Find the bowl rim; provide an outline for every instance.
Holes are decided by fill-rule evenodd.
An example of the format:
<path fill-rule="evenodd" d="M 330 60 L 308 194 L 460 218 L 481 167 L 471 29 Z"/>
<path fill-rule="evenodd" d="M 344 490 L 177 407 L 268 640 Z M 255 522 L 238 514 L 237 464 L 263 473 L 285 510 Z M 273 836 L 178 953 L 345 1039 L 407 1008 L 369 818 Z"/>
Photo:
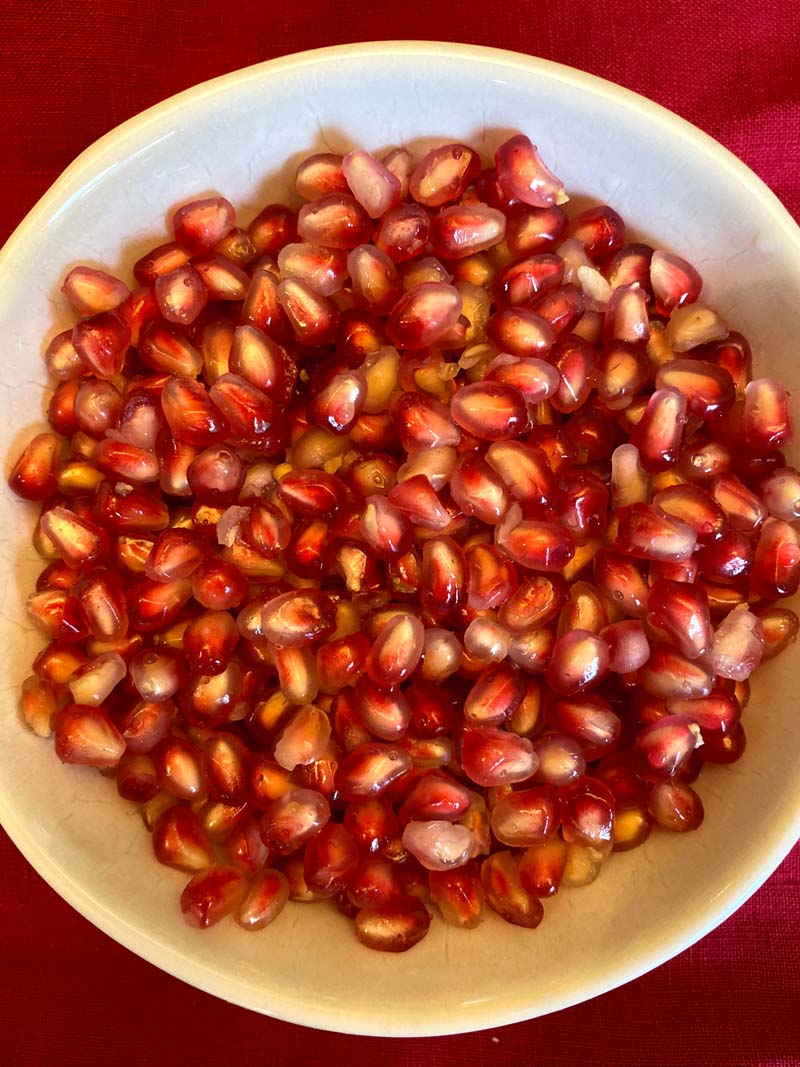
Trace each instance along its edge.
<path fill-rule="evenodd" d="M 456 1017 L 436 1008 L 418 1023 L 354 1005 L 345 1010 L 318 1003 L 306 1004 L 270 989 L 268 1006 L 254 997 L 249 986 L 188 957 L 177 948 L 131 925 L 60 866 L 36 839 L 5 796 L 0 791 L 0 824 L 29 863 L 62 898 L 105 934 L 165 972 L 224 1000 L 292 1023 L 337 1032 L 373 1036 L 422 1037 L 467 1033 L 535 1018 L 589 1000 L 637 978 L 689 948 L 727 919 L 765 882 L 791 850 L 800 835 L 800 808 L 757 844 L 745 875 L 731 882 L 700 911 L 627 963 L 563 992 L 544 997 L 533 1013 L 525 995 L 510 998 L 501 1014 L 494 1005 L 466 1004 Z M 0 251 L 0 278 L 31 231 L 69 204 L 70 197 L 84 187 L 83 178 L 133 133 L 192 103 L 258 79 L 314 65 L 339 62 L 344 57 L 443 57 L 475 64 L 498 64 L 567 84 L 646 117 L 648 121 L 683 139 L 735 179 L 766 209 L 800 255 L 800 228 L 772 190 L 742 161 L 712 137 L 668 109 L 635 92 L 600 77 L 549 60 L 497 48 L 453 42 L 398 40 L 351 43 L 297 52 L 248 66 L 200 83 L 147 108 L 100 137 L 73 160 L 15 228 Z"/>

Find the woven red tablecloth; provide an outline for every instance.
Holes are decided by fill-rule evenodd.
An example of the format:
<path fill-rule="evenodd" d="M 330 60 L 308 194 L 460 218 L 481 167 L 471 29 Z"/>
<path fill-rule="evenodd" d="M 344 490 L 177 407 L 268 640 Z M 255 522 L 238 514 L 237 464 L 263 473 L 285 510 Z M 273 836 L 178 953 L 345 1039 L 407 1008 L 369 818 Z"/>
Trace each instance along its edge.
<path fill-rule="evenodd" d="M 75 155 L 99 136 L 145 107 L 200 81 L 249 64 L 298 50 L 357 40 L 426 38 L 494 45 L 560 61 L 615 80 L 670 107 L 721 140 L 767 181 L 796 217 L 800 217 L 800 6 L 796 3 L 618 0 L 532 2 L 497 0 L 451 5 L 333 0 L 238 0 L 237 4 L 191 0 L 27 0 L 3 3 L 0 64 L 0 241 L 5 237 Z M 440 1067 L 450 1063 L 523 1067 L 724 1067 L 800 1065 L 800 848 L 735 916 L 691 950 L 640 980 L 586 1004 L 544 1019 L 472 1036 L 412 1041 L 355 1038 L 324 1034 L 259 1017 L 205 995 L 154 969 L 97 931 L 52 892 L 0 832 L 0 1063 L 21 1067 L 109 1064 L 267 1063 L 275 1067 L 381 1063 L 386 1067 Z"/>

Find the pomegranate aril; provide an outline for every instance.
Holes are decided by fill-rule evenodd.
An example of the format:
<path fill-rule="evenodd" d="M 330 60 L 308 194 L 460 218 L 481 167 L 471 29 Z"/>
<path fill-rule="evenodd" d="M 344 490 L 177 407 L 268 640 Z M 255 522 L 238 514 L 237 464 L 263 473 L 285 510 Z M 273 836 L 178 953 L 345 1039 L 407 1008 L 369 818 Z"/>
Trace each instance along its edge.
<path fill-rule="evenodd" d="M 201 929 L 205 929 L 216 924 L 233 911 L 237 910 L 247 890 L 247 882 L 243 874 L 234 867 L 212 866 L 194 876 L 181 894 L 180 903 L 185 921 L 191 926 Z"/>
<path fill-rule="evenodd" d="M 699 296 L 702 286 L 702 279 L 696 270 L 686 261 L 675 255 L 661 251 L 655 251 L 650 261 L 650 279 L 654 293 L 660 307 L 664 312 L 669 313 L 676 307 L 695 303 Z"/>
<path fill-rule="evenodd" d="M 755 607 L 754 612 L 761 620 L 764 632 L 763 660 L 767 661 L 777 655 L 796 640 L 800 623 L 795 612 L 791 610 L 771 605 L 767 607 Z"/>
<path fill-rule="evenodd" d="M 541 843 L 555 835 L 559 824 L 559 801 L 556 789 L 549 784 L 510 792 L 493 807 L 491 815 L 491 825 L 494 835 L 501 844 L 515 848 L 526 848 Z"/>
<path fill-rule="evenodd" d="M 751 587 L 754 592 L 767 599 L 791 596 L 796 592 L 800 583 L 800 538 L 794 528 L 788 523 L 780 519 L 770 518 L 763 524 L 756 546 L 752 569 L 749 576 Z"/>
<path fill-rule="evenodd" d="M 703 743 L 699 728 L 689 717 L 681 715 L 669 715 L 645 727 L 639 732 L 634 742 L 634 751 L 641 762 L 641 773 L 647 777 L 656 780 L 674 777 L 698 745 Z"/>
<path fill-rule="evenodd" d="M 537 738 L 533 745 L 538 764 L 534 775 L 535 779 L 557 787 L 566 785 L 583 775 L 586 770 L 586 761 L 580 743 L 573 737 L 558 733 L 548 733 Z"/>
<path fill-rule="evenodd" d="M 570 236 L 580 241 L 590 259 L 595 262 L 604 263 L 624 245 L 625 227 L 622 219 L 613 209 L 604 204 L 598 207 L 586 209 L 575 218 L 570 225 Z"/>
<path fill-rule="evenodd" d="M 476 863 L 470 862 L 458 868 L 440 871 L 429 871 L 428 886 L 432 902 L 436 904 L 445 922 L 463 929 L 472 929 L 479 925 L 484 915 L 485 895 Z"/>
<path fill-rule="evenodd" d="M 65 563 L 76 568 L 96 561 L 109 554 L 110 542 L 105 530 L 91 522 L 83 519 L 78 515 L 66 508 L 56 506 L 45 512 L 41 520 L 41 529 L 51 542 Z"/>
<path fill-rule="evenodd" d="M 318 347 L 326 345 L 332 341 L 338 321 L 338 312 L 334 304 L 326 297 L 315 291 L 304 281 L 298 278 L 290 277 L 280 283 L 277 289 L 277 298 L 287 317 L 298 341 L 308 347 Z"/>
<path fill-rule="evenodd" d="M 402 748 L 376 742 L 369 742 L 359 745 L 351 751 L 338 768 L 336 775 L 336 785 L 341 796 L 347 800 L 376 797 L 399 778 L 407 774 L 411 770 L 412 762 L 408 754 Z"/>
<path fill-rule="evenodd" d="M 655 783 L 648 797 L 648 810 L 656 823 L 662 829 L 682 833 L 697 829 L 702 822 L 704 815 L 703 805 L 697 793 L 686 783 L 679 780 L 671 780 Z"/>
<path fill-rule="evenodd" d="M 189 263 L 156 279 L 154 290 L 156 300 L 162 317 L 170 322 L 182 325 L 189 325 L 194 322 L 205 306 L 209 297 L 208 291 L 199 272 Z"/>
<path fill-rule="evenodd" d="M 154 798 L 159 792 L 159 787 L 153 764 L 149 756 L 127 753 L 122 756 L 116 768 L 117 791 L 122 798 L 141 804 L 146 803 Z"/>
<path fill-rule="evenodd" d="M 509 923 L 531 929 L 539 925 L 543 916 L 543 908 L 538 896 L 533 894 L 521 881 L 520 868 L 516 859 L 510 851 L 499 851 L 494 853 L 483 862 L 481 869 L 481 881 L 485 890 L 487 904 L 503 919 Z"/>
<path fill-rule="evenodd" d="M 355 917 L 356 934 L 360 942 L 367 947 L 381 951 L 398 952 L 406 951 L 414 946 L 427 934 L 430 924 L 430 915 L 423 903 L 414 896 L 399 894 L 386 903 L 362 908 L 357 913 Z"/>
<path fill-rule="evenodd" d="M 112 378 L 121 373 L 131 338 L 131 332 L 129 327 L 119 314 L 112 310 L 95 314 L 78 322 L 72 331 L 72 343 L 78 355 L 89 370 L 102 379 Z"/>
<path fill-rule="evenodd" d="M 57 685 L 53 680 L 34 674 L 23 681 L 21 691 L 21 710 L 26 723 L 33 733 L 41 737 L 49 737 L 52 731 L 51 724 L 61 702 Z"/>
<path fill-rule="evenodd" d="M 562 829 L 564 840 L 568 843 L 594 849 L 603 857 L 611 850 L 613 840 L 615 807 L 612 795 L 602 782 L 594 778 L 584 776 L 560 790 Z"/>
<path fill-rule="evenodd" d="M 211 866 L 214 861 L 213 853 L 204 833 L 197 815 L 193 810 L 180 803 L 170 807 L 161 815 L 153 829 L 153 847 L 156 857 L 160 863 L 188 873 L 201 871 Z"/>
<path fill-rule="evenodd" d="M 101 768 L 116 766 L 125 751 L 125 742 L 118 730 L 102 707 L 83 707 L 73 703 L 67 705 L 58 712 L 53 723 L 56 756 L 64 763 L 82 764 Z"/>
<path fill-rule="evenodd" d="M 86 707 L 97 707 L 105 702 L 119 682 L 127 675 L 127 664 L 117 653 L 110 652 L 88 661 L 76 669 L 69 681 L 69 687 L 74 703 Z"/>
<path fill-rule="evenodd" d="M 175 213 L 172 221 L 176 241 L 180 247 L 195 255 L 208 251 L 221 241 L 233 227 L 235 222 L 235 210 L 229 201 L 221 197 L 212 197 L 206 199 L 194 201 L 181 206 Z"/>
<path fill-rule="evenodd" d="M 691 303 L 672 308 L 664 337 L 666 342 L 674 352 L 682 353 L 708 343 L 724 339 L 728 333 L 728 328 L 718 314 L 711 309 L 698 303 Z"/>
<path fill-rule="evenodd" d="M 414 200 L 428 207 L 437 207 L 459 199 L 470 182 L 477 174 L 480 169 L 480 161 L 478 155 L 470 148 L 461 144 L 449 144 L 433 149 L 422 158 L 409 178 L 409 192 Z"/>
<path fill-rule="evenodd" d="M 278 797 L 267 809 L 262 818 L 260 826 L 262 839 L 269 849 L 282 855 L 286 855 L 299 849 L 316 833 L 329 822 L 330 814 L 330 807 L 326 798 L 318 792 L 306 789 L 293 789 Z"/>
<path fill-rule="evenodd" d="M 235 912 L 236 923 L 246 930 L 259 930 L 273 922 L 282 911 L 289 897 L 289 887 L 287 879 L 281 871 L 270 868 L 259 872 L 247 889 Z"/>
<path fill-rule="evenodd" d="M 61 442 L 55 434 L 44 433 L 36 436 L 30 441 L 14 465 L 8 479 L 10 487 L 18 496 L 31 501 L 43 500 L 52 495 L 57 489 Z"/>
<path fill-rule="evenodd" d="M 509 139 L 500 146 L 495 154 L 498 186 L 506 196 L 537 208 L 545 208 L 565 202 L 567 198 L 562 184 L 544 164 L 540 158 L 536 148 L 526 136 L 520 134 Z"/>
<path fill-rule="evenodd" d="M 428 282 L 418 286 L 400 298 L 392 309 L 386 324 L 387 334 L 396 348 L 414 350 L 426 348 L 445 338 L 456 324 L 462 311 L 462 299 L 458 289 L 451 285 L 440 282 Z"/>
<path fill-rule="evenodd" d="M 486 382 L 468 385 L 458 391 L 454 397 L 451 406 L 451 417 L 463 431 L 479 439 L 492 441 L 507 440 L 520 434 L 527 424 L 527 413 L 525 399 L 518 390 L 508 385 Z"/>
<path fill-rule="evenodd" d="M 562 880 L 567 860 L 567 845 L 559 838 L 544 841 L 526 849 L 519 861 L 518 873 L 521 886 L 529 893 L 537 897 L 549 897 L 557 892 Z"/>
<path fill-rule="evenodd" d="M 732 610 L 721 623 L 714 634 L 707 658 L 709 664 L 718 676 L 738 681 L 742 681 L 749 677 L 761 662 L 764 649 L 764 628 L 760 619 L 744 607 Z"/>
<path fill-rule="evenodd" d="M 464 730 L 461 742 L 461 764 L 464 772 L 470 780 L 482 786 L 508 785 L 530 779 L 537 769 L 538 761 L 530 741 L 498 728 L 489 726 L 469 726 Z"/>

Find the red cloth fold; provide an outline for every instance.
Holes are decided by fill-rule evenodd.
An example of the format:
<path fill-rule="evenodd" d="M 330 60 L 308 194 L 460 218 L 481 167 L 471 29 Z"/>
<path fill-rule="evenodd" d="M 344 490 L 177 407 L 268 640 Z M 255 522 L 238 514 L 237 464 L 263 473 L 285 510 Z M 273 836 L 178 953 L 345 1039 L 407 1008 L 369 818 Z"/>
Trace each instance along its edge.
<path fill-rule="evenodd" d="M 628 86 L 671 108 L 725 143 L 770 185 L 797 219 L 800 211 L 800 6 L 687 0 L 658 5 L 636 0 L 553 0 L 545 5 L 525 0 L 449 5 L 331 0 L 215 3 L 204 0 L 79 0 L 34 0 L 4 5 L 0 87 L 0 241 L 7 235 L 68 163 L 96 138 L 149 105 L 200 81 L 249 64 L 298 50 L 357 40 L 418 38 L 463 41 L 507 48 L 573 65 Z M 4 835 L 0 835 L 0 1062 L 18 1067 L 268 1062 L 275 1067 L 323 1067 L 379 1061 L 387 1067 L 434 1067 L 465 1062 L 498 1067 L 606 1067 L 798 1067 L 800 1061 L 800 849 L 795 852 L 754 898 L 723 926 L 677 959 L 621 989 L 549 1018 L 472 1036 L 414 1041 L 392 1041 L 321 1034 L 257 1016 L 205 995 L 154 969 L 101 934 L 56 896 L 29 867 Z"/>

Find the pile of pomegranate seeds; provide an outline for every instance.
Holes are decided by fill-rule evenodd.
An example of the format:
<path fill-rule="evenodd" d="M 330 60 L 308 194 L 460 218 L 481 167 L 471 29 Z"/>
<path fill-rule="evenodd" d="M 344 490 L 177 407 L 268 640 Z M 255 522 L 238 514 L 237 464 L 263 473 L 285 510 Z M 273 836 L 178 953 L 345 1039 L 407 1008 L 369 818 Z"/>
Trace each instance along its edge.
<path fill-rule="evenodd" d="M 542 898 L 593 881 L 611 852 L 635 848 L 656 828 L 693 831 L 704 817 L 694 783 L 706 763 L 730 763 L 742 755 L 750 673 L 796 639 L 798 617 L 775 603 L 800 583 L 800 477 L 779 452 L 791 434 L 787 395 L 776 381 L 751 378 L 750 346 L 702 302 L 698 271 L 676 255 L 626 241 L 624 221 L 607 205 L 568 218 L 564 190 L 524 135 L 502 144 L 489 170 L 465 144 L 442 145 L 418 161 L 399 148 L 380 161 L 364 151 L 310 157 L 298 169 L 299 212 L 271 203 L 243 230 L 229 201 L 217 197 L 185 204 L 173 216 L 174 236 L 133 266 L 138 289 L 88 266 L 70 270 L 62 290 L 83 319 L 50 342 L 45 361 L 58 383 L 48 411 L 53 432 L 37 435 L 14 466 L 9 483 L 21 497 L 43 503 L 34 544 L 49 562 L 27 603 L 30 616 L 49 641 L 23 686 L 23 715 L 34 733 L 53 737 L 60 760 L 101 768 L 141 811 L 159 861 L 192 876 L 180 899 L 187 922 L 205 928 L 229 914 L 247 931 L 272 923 L 287 901 L 333 900 L 367 947 L 402 952 L 426 936 L 433 904 L 449 924 L 474 928 L 489 907 L 508 922 L 532 929 L 543 919 Z"/>

